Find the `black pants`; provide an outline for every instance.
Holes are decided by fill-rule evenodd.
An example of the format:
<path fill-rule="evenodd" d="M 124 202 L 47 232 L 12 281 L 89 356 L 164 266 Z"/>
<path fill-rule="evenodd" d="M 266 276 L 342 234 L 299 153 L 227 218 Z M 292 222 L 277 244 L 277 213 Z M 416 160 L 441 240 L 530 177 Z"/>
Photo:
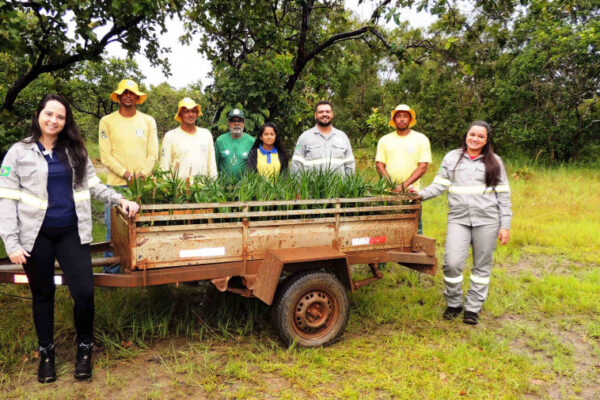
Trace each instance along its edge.
<path fill-rule="evenodd" d="M 54 260 L 57 259 L 63 271 L 63 276 L 74 301 L 74 318 L 78 343 L 88 343 L 93 341 L 94 297 L 94 287 L 90 248 L 89 244 L 82 245 L 80 241 L 77 226 L 62 228 L 41 228 L 24 268 L 28 278 L 33 300 L 33 314 L 39 345 L 45 347 L 53 343 L 55 282 L 54 281 Z"/>

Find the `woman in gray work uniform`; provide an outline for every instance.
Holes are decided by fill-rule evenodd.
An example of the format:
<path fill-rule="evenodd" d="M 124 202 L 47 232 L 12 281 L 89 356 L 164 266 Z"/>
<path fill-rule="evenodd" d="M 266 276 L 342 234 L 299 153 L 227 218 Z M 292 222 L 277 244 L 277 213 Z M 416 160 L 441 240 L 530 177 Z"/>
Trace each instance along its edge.
<path fill-rule="evenodd" d="M 456 318 L 463 310 L 463 294 L 462 290 L 463 272 L 470 245 L 473 250 L 473 266 L 470 277 L 470 286 L 464 302 L 464 323 L 474 325 L 478 324 L 479 314 L 488 292 L 493 259 L 497 238 L 502 246 L 509 241 L 512 213 L 511 209 L 510 190 L 505 169 L 501 158 L 493 152 L 490 127 L 485 121 L 475 121 L 470 126 L 465 136 L 462 148 L 451 151 L 445 155 L 440 168 L 432 184 L 419 192 L 425 201 L 448 191 L 447 197 L 449 205 L 448 221 L 443 269 L 445 288 L 443 293 L 447 304 L 443 317 L 450 320 Z"/>
<path fill-rule="evenodd" d="M 10 259 L 15 264 L 22 264 L 27 276 L 32 296 L 33 317 L 39 344 L 40 362 L 38 369 L 38 380 L 43 383 L 56 381 L 54 355 L 54 261 L 58 260 L 74 303 L 74 318 L 77 335 L 77 355 L 74 374 L 75 379 L 86 379 L 92 376 L 91 358 L 93 343 L 94 287 L 90 248 L 92 237 L 91 197 L 115 205 L 120 205 L 131 217 L 137 213 L 139 206 L 102 184 L 96 175 L 67 101 L 61 96 L 49 94 L 42 99 L 32 119 L 31 136 L 14 144 L 7 153 L 0 169 L 0 208 L 2 212 L 0 223 L 0 233 Z"/>

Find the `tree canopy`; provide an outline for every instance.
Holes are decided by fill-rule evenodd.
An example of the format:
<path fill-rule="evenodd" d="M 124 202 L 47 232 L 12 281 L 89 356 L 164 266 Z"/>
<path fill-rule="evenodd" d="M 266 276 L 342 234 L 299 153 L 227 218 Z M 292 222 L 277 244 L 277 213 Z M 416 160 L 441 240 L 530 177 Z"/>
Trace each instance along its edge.
<path fill-rule="evenodd" d="M 184 2 L 180 0 L 138 0 L 134 1 L 114 0 L 36 0 L 32 1 L 10 0 L 0 0 L 0 51 L 20 60 L 21 68 L 14 72 L 15 78 L 2 90 L 3 100 L 0 110 L 13 110 L 15 101 L 20 92 L 43 73 L 51 73 L 68 69 L 80 62 L 87 60 L 100 60 L 107 45 L 116 41 L 131 54 L 139 52 L 143 49 L 150 62 L 156 65 L 162 65 L 168 72 L 168 62 L 160 56 L 163 50 L 159 46 L 157 33 L 166 31 L 165 19 L 181 10 Z"/>
<path fill-rule="evenodd" d="M 199 82 L 190 82 L 187 88 L 176 89 L 166 83 L 145 87 L 149 100 L 140 108 L 157 118 L 160 134 L 176 125 L 172 115 L 181 96 L 193 96 L 202 106 L 201 124 L 212 129 L 215 135 L 227 130 L 226 111 L 239 106 L 248 112 L 247 127 L 250 132 L 267 120 L 276 123 L 290 144 L 303 130 L 314 124 L 313 107 L 318 100 L 328 99 L 334 104 L 335 125 L 347 132 L 357 145 L 373 146 L 380 136 L 388 132 L 389 111 L 402 102 L 416 108 L 419 122 L 415 128 L 428 136 L 435 147 L 446 149 L 458 147 L 465 128 L 475 119 L 485 119 L 492 124 L 494 140 L 502 153 L 514 152 L 550 162 L 595 160 L 600 145 L 600 4 L 592 0 L 479 0 L 457 3 L 440 0 L 372 0 L 371 14 L 363 21 L 342 0 L 255 0 L 195 2 L 171 1 L 68 1 L 48 0 L 32 1 L 0 0 L 0 96 L 1 100 L 0 149 L 24 136 L 33 108 L 45 92 L 56 91 L 70 98 L 85 135 L 96 135 L 98 118 L 117 109 L 107 97 L 121 78 L 132 77 L 143 83 L 142 71 L 133 61 L 108 58 L 104 50 L 110 42 L 117 42 L 131 54 L 144 53 L 153 65 L 161 65 L 168 77 L 168 65 L 157 36 L 166 29 L 165 18 L 177 14 L 187 30 L 181 42 L 191 44 L 191 37 L 200 36 L 199 51 L 212 63 L 212 82 L 204 88 Z M 406 5 L 438 15 L 438 20 L 425 30 L 399 21 Z"/>

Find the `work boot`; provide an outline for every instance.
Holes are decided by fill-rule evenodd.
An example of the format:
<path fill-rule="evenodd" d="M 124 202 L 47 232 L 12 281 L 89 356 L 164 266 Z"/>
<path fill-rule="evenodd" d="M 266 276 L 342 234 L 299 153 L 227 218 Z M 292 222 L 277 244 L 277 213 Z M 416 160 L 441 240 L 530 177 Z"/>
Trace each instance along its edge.
<path fill-rule="evenodd" d="M 92 350 L 94 345 L 93 342 L 88 344 L 84 343 L 80 343 L 77 348 L 77 352 L 74 375 L 75 379 L 80 380 L 87 379 L 91 378 L 92 374 Z"/>
<path fill-rule="evenodd" d="M 464 315 L 463 321 L 465 324 L 472 325 L 477 325 L 478 323 L 479 318 L 478 313 L 465 310 Z"/>
<path fill-rule="evenodd" d="M 462 306 L 458 307 L 447 307 L 444 313 L 443 314 L 443 318 L 447 320 L 452 320 L 456 318 L 462 311 Z"/>
<path fill-rule="evenodd" d="M 55 352 L 54 343 L 44 348 L 39 346 L 40 362 L 38 368 L 38 381 L 41 383 L 48 383 L 56 381 L 55 360 Z"/>

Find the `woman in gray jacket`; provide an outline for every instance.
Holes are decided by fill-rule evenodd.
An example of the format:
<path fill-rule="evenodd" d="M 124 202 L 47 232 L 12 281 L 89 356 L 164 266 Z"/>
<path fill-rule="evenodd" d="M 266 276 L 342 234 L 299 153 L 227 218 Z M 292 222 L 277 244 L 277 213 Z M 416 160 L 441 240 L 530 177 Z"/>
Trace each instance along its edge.
<path fill-rule="evenodd" d="M 90 248 L 92 237 L 91 197 L 115 205 L 121 205 L 131 217 L 137 213 L 139 206 L 102 184 L 95 173 L 67 100 L 58 95 L 48 94 L 40 102 L 32 120 L 31 136 L 13 145 L 7 153 L 0 169 L 0 208 L 4 212 L 0 225 L 0 233 L 10 259 L 15 264 L 22 264 L 27 275 L 33 300 L 33 316 L 39 343 L 40 359 L 38 370 L 38 380 L 44 383 L 56 380 L 53 333 L 54 323 L 54 260 L 58 260 L 65 280 L 74 301 L 74 318 L 77 335 L 77 357 L 74 375 L 76 379 L 90 378 L 92 373 L 91 356 L 93 344 L 94 290 Z"/>
<path fill-rule="evenodd" d="M 509 241 L 512 213 L 511 208 L 510 189 L 502 159 L 493 152 L 490 127 L 485 121 L 475 121 L 470 126 L 465 136 L 462 148 L 451 151 L 444 157 L 440 168 L 432 184 L 419 192 L 424 201 L 448 191 L 449 210 L 444 260 L 444 296 L 448 306 L 442 316 L 446 319 L 455 319 L 463 310 L 463 299 L 462 286 L 465 263 L 471 245 L 473 250 L 473 266 L 470 278 L 470 286 L 464 304 L 464 323 L 474 325 L 478 324 L 479 314 L 488 292 L 493 259 L 497 238 L 503 246 Z"/>

